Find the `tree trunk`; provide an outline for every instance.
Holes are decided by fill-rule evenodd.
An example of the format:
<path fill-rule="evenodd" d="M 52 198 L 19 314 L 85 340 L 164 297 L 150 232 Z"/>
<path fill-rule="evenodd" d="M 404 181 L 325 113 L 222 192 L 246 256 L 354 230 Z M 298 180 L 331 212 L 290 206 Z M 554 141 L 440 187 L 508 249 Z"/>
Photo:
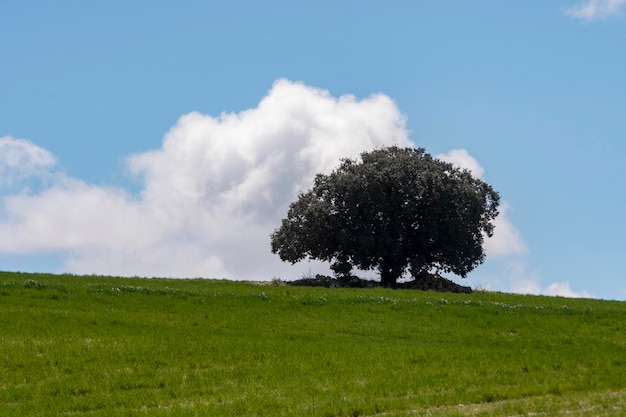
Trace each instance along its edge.
<path fill-rule="evenodd" d="M 336 262 L 334 262 L 331 266 L 336 278 L 341 281 L 345 283 L 350 279 L 351 275 L 352 268 L 352 264 L 349 262 L 347 257 L 339 257 Z"/>
<path fill-rule="evenodd" d="M 384 287 L 395 287 L 396 283 L 399 276 L 394 270 L 394 268 L 390 267 L 386 267 L 380 266 L 381 285 Z"/>

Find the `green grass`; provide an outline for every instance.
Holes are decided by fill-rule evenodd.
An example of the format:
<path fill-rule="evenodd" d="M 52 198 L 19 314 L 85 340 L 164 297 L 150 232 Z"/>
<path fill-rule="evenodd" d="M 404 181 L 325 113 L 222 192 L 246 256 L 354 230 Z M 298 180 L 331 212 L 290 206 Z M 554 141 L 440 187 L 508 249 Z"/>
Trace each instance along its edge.
<path fill-rule="evenodd" d="M 626 303 L 605 301 L 481 293 L 467 295 L 384 289 L 331 289 L 257 285 L 243 282 L 64 276 L 0 272 L 0 416 L 415 416 L 524 416 L 528 415 L 621 416 L 626 408 Z"/>

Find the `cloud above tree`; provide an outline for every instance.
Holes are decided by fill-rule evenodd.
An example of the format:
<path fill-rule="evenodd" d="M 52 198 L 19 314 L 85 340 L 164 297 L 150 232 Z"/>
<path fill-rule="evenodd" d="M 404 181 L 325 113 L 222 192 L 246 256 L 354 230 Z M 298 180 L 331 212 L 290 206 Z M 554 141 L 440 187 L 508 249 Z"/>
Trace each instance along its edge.
<path fill-rule="evenodd" d="M 185 114 L 166 134 L 160 148 L 129 156 L 125 161 L 129 173 L 140 180 L 140 190 L 134 194 L 120 187 L 89 184 L 62 174 L 53 155 L 28 141 L 11 138 L 0 138 L 0 168 L 4 181 L 0 185 L 0 254 L 63 253 L 65 269 L 73 273 L 181 277 L 222 277 L 240 279 L 298 278 L 305 269 L 319 266 L 301 265 L 295 268 L 282 262 L 270 252 L 269 237 L 299 193 L 309 189 L 316 173 L 328 173 L 345 157 L 357 158 L 361 152 L 388 145 L 415 146 L 409 139 L 403 114 L 389 97 L 379 93 L 361 100 L 349 95 L 334 98 L 328 91 L 285 80 L 278 80 L 256 107 L 236 113 L 225 113 L 215 117 L 198 113 Z M 524 246 L 519 234 L 507 218 L 506 206 L 498 220 L 495 237 L 487 242 L 488 254 L 503 255 L 520 252 Z M 449 152 L 446 157 L 473 170 L 481 177 L 484 169 L 464 150 Z M 40 188 L 32 189 L 33 177 L 47 179 Z M 327 265 L 319 265 L 320 272 L 327 272 Z"/>

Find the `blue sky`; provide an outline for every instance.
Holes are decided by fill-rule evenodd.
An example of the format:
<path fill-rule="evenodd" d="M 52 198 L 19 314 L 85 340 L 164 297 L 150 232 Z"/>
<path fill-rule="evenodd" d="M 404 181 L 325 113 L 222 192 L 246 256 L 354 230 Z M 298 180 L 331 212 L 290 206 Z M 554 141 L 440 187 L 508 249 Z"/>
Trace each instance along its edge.
<path fill-rule="evenodd" d="M 153 276 L 200 276 L 244 279 L 299 278 L 302 274 L 327 271 L 321 263 L 285 265 L 270 254 L 268 233 L 277 226 L 298 189 L 309 186 L 312 174 L 331 169 L 341 157 L 358 155 L 361 151 L 392 143 L 425 147 L 427 151 L 476 170 L 501 193 L 504 204 L 499 233 L 488 249 L 487 261 L 461 283 L 504 291 L 626 299 L 626 282 L 620 260 L 626 255 L 624 209 L 626 205 L 626 54 L 626 0 L 460 1 L 317 1 L 313 2 L 111 1 L 107 2 L 0 0 L 0 269 L 9 270 Z"/>

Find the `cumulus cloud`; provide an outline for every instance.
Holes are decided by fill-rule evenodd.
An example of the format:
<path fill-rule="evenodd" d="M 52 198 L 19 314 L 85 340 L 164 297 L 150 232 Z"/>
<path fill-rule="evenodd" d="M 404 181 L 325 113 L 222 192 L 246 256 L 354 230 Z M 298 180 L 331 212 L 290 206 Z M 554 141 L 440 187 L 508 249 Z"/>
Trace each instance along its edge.
<path fill-rule="evenodd" d="M 30 177 L 36 176 L 40 177 L 47 173 L 50 168 L 56 164 L 56 160 L 53 155 L 46 150 L 24 139 L 18 139 L 7 136 L 0 138 L 0 189 L 5 188 L 12 188 L 17 184 Z"/>
<path fill-rule="evenodd" d="M 504 273 L 507 275 L 510 283 L 510 291 L 522 294 L 534 294 L 536 295 L 541 293 L 541 288 L 540 284 L 541 280 L 539 273 L 537 271 L 531 270 L 525 262 L 521 260 L 515 260 L 507 263 L 504 269 Z"/>
<path fill-rule="evenodd" d="M 559 296 L 571 298 L 589 298 L 593 297 L 587 292 L 585 291 L 578 292 L 573 290 L 569 282 L 556 282 L 549 285 L 544 289 L 543 294 L 553 296 Z"/>
<path fill-rule="evenodd" d="M 342 157 L 356 157 L 363 151 L 386 145 L 410 146 L 403 115 L 389 97 L 379 94 L 361 100 L 349 95 L 335 98 L 327 91 L 284 80 L 278 80 L 256 108 L 214 117 L 197 113 L 186 114 L 166 135 L 161 148 L 129 157 L 127 161 L 129 171 L 143 180 L 141 191 L 134 196 L 119 188 L 97 186 L 59 175 L 51 186 L 36 192 L 23 192 L 6 195 L 2 201 L 3 216 L 0 221 L 0 253 L 24 253 L 61 251 L 67 254 L 65 263 L 69 272 L 181 277 L 198 276 L 249 279 L 269 279 L 272 275 L 293 275 L 293 270 L 270 253 L 269 235 L 278 225 L 299 192 L 310 188 L 315 173 L 332 171 Z M 2 143 L 10 152 L 1 152 L 0 168 L 14 172 L 51 171 L 56 161 L 48 152 L 25 141 L 4 138 Z"/>
<path fill-rule="evenodd" d="M 542 280 L 540 274 L 535 270 L 528 267 L 527 263 L 522 260 L 517 260 L 506 263 L 503 273 L 507 275 L 510 285 L 510 291 L 514 293 L 537 295 L 556 296 L 572 298 L 592 298 L 591 294 L 585 291 L 576 291 L 571 288 L 571 284 L 567 281 L 550 283 L 546 286 L 542 286 Z"/>
<path fill-rule="evenodd" d="M 436 158 L 449 163 L 461 168 L 466 169 L 470 171 L 474 177 L 481 179 L 484 174 L 484 169 L 476 159 L 471 156 L 467 150 L 463 149 L 455 149 L 444 154 L 440 154 L 436 155 Z"/>
<path fill-rule="evenodd" d="M 564 14 L 570 17 L 589 22 L 607 18 L 613 16 L 620 14 L 620 12 L 626 4 L 626 0 L 587 0 L 589 1 L 579 3 L 573 6 L 569 7 L 563 9 Z"/>
<path fill-rule="evenodd" d="M 309 189 L 316 173 L 329 173 L 343 157 L 357 158 L 362 151 L 387 145 L 412 146 L 405 127 L 405 118 L 390 98 L 380 93 L 361 100 L 352 96 L 332 97 L 328 91 L 279 79 L 256 107 L 236 113 L 225 113 L 215 117 L 198 113 L 184 114 L 166 135 L 160 148 L 127 157 L 126 164 L 129 172 L 140 180 L 140 192 L 131 193 L 121 188 L 95 185 L 63 175 L 52 154 L 28 141 L 6 137 L 0 140 L 0 254 L 62 253 L 65 270 L 73 273 L 181 277 L 222 277 L 236 279 L 298 278 L 308 270 L 327 274 L 329 265 L 317 262 L 291 267 L 270 252 L 269 234 L 277 227 L 299 192 Z M 524 254 L 527 248 L 509 217 L 510 207 L 503 202 L 494 236 L 485 243 L 488 257 L 505 257 Z M 460 149 L 437 157 L 470 170 L 477 177 L 483 177 L 484 169 L 466 150 Z M 530 286 L 539 279 L 519 270 L 519 285 L 529 282 L 525 290 L 536 294 L 541 290 Z M 40 187 L 31 187 L 34 181 L 43 179 Z"/>
<path fill-rule="evenodd" d="M 494 221 L 495 228 L 493 237 L 485 239 L 485 250 L 488 256 L 498 257 L 524 254 L 527 252 L 527 248 L 519 232 L 508 217 L 510 207 L 508 203 L 502 201 L 500 207 L 499 214 Z M 436 155 L 436 158 L 450 163 L 458 167 L 469 170 L 475 178 L 482 178 L 484 174 L 484 169 L 479 162 L 464 149 L 455 149 L 447 153 Z"/>
<path fill-rule="evenodd" d="M 499 214 L 494 221 L 495 228 L 493 237 L 485 239 L 485 249 L 488 259 L 496 258 L 497 274 L 489 277 L 487 282 L 481 281 L 480 287 L 491 287 L 492 283 L 497 287 L 501 287 L 513 293 L 573 297 L 590 297 L 589 293 L 572 291 L 569 282 L 559 282 L 543 287 L 541 276 L 538 272 L 530 267 L 525 255 L 528 255 L 528 248 L 520 233 L 511 220 L 509 214 L 513 208 L 503 199 L 499 208 Z M 482 178 L 485 171 L 481 164 L 464 149 L 456 149 L 444 154 L 435 155 L 438 158 L 461 168 L 468 169 L 476 178 Z"/>
<path fill-rule="evenodd" d="M 508 203 L 502 201 L 499 211 L 499 213 L 494 222 L 495 229 L 492 237 L 485 240 L 485 250 L 488 256 L 493 256 L 497 257 L 515 255 L 522 255 L 527 253 L 527 247 L 520 233 L 510 220 L 508 214 L 510 207 Z"/>

